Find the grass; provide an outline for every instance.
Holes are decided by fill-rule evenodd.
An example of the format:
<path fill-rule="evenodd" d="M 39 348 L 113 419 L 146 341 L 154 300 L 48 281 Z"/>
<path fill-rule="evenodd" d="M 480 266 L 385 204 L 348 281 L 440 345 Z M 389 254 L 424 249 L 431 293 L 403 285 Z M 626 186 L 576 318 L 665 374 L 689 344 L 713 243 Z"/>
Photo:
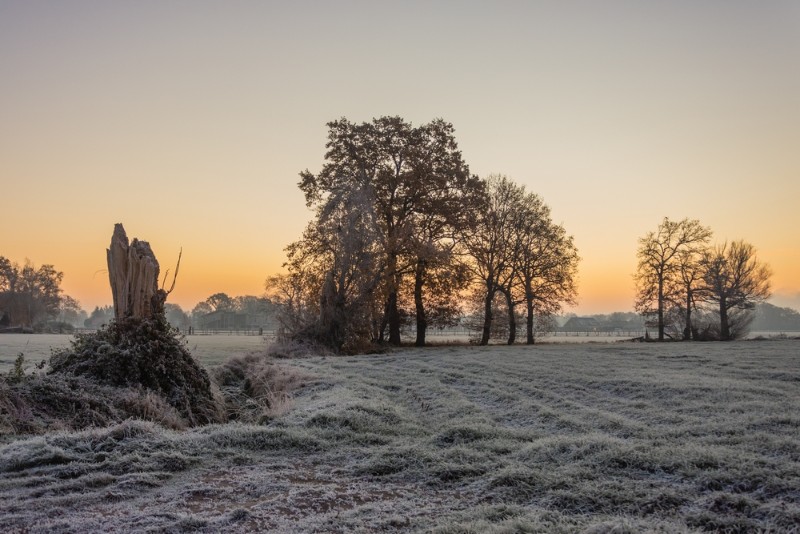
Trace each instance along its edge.
<path fill-rule="evenodd" d="M 16 439 L 0 448 L 0 519 L 6 531 L 44 532 L 159 531 L 398 532 L 415 531 L 447 533 L 492 532 L 797 532 L 800 521 L 800 360 L 797 340 L 705 344 L 614 344 L 408 349 L 387 354 L 351 357 L 313 357 L 280 361 L 285 373 L 274 380 L 298 382 L 290 408 L 271 413 L 269 400 L 246 421 L 179 431 L 131 419 L 110 427 Z M 222 370 L 229 386 L 267 400 L 271 391 L 257 381 L 246 386 L 238 371 L 270 372 L 266 363 L 244 358 Z"/>

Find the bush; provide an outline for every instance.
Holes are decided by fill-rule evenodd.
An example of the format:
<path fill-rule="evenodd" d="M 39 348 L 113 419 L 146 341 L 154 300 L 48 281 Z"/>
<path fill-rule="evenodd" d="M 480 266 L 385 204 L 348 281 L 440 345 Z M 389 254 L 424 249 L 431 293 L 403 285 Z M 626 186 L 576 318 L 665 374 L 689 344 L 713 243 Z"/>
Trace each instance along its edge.
<path fill-rule="evenodd" d="M 311 376 L 295 368 L 277 365 L 267 354 L 252 353 L 245 356 L 231 358 L 213 371 L 213 379 L 219 387 L 224 400 L 228 420 L 262 423 L 285 413 L 291 407 L 291 391 L 306 384 Z"/>
<path fill-rule="evenodd" d="M 50 360 L 51 374 L 85 377 L 103 385 L 153 392 L 161 397 L 191 426 L 223 421 L 224 417 L 213 391 L 208 374 L 193 358 L 175 331 L 162 316 L 150 319 L 131 318 L 112 322 L 107 327 L 92 334 L 78 335 L 70 348 L 54 353 Z"/>

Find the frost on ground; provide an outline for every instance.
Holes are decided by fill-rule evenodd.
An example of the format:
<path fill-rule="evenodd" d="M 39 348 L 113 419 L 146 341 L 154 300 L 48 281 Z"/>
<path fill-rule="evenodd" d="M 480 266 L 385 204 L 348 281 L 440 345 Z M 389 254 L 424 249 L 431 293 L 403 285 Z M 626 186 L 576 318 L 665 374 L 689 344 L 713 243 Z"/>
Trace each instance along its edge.
<path fill-rule="evenodd" d="M 797 532 L 800 514 L 800 346 L 796 340 L 712 344 L 618 344 L 412 349 L 382 355 L 310 358 L 286 362 L 322 379 L 294 393 L 291 410 L 263 425 L 226 424 L 185 431 L 166 430 L 154 423 L 130 420 L 114 427 L 20 439 L 0 447 L 0 521 L 5 531 L 56 532 L 119 531 L 349 532 L 396 531 L 474 532 L 638 532 L 751 531 Z"/>

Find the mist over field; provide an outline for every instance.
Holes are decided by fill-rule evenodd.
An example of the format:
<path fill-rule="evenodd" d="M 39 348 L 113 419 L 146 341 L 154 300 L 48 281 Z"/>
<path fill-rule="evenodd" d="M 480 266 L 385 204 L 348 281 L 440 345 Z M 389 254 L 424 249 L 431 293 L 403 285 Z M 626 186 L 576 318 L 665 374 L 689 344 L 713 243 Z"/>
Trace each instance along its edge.
<path fill-rule="evenodd" d="M 580 344 L 402 349 L 383 354 L 345 357 L 313 356 L 280 362 L 282 369 L 301 379 L 281 413 L 259 425 L 231 423 L 178 432 L 131 419 L 113 427 L 13 439 L 0 448 L 0 512 L 6 532 L 151 531 L 398 532 L 606 532 L 795 531 L 800 521 L 800 364 L 796 339 L 705 344 Z"/>

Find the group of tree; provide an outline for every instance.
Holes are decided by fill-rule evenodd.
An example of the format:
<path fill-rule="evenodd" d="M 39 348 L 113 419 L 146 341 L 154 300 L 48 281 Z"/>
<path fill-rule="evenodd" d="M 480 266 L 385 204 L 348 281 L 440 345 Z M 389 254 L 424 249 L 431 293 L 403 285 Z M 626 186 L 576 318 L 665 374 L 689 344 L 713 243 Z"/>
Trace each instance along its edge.
<path fill-rule="evenodd" d="M 790 307 L 779 307 L 766 302 L 763 302 L 756 307 L 755 316 L 752 326 L 755 331 L 771 331 L 800 332 L 800 312 Z"/>
<path fill-rule="evenodd" d="M 709 339 L 732 340 L 745 335 L 754 316 L 753 311 L 756 305 L 770 296 L 770 268 L 758 260 L 754 246 L 741 240 L 710 245 L 712 231 L 697 220 L 685 219 L 674 222 L 665 217 L 655 232 L 651 231 L 639 240 L 635 309 L 651 320 L 658 332 L 657 339 L 662 342 L 666 337 L 680 337 L 685 340 L 694 339 Z M 670 327 L 677 332 L 670 336 Z"/>
<path fill-rule="evenodd" d="M 194 318 L 217 311 L 230 311 L 240 313 L 262 314 L 270 311 L 271 302 L 265 297 L 261 297 L 249 295 L 239 296 L 230 296 L 223 292 L 218 292 L 201 301 L 192 309 L 191 314 Z"/>
<path fill-rule="evenodd" d="M 516 340 L 516 307 L 524 305 L 529 343 L 533 343 L 536 316 L 547 316 L 559 310 L 561 304 L 575 299 L 574 279 L 578 258 L 573 242 L 562 227 L 552 222 L 549 210 L 539 197 L 503 176 L 481 179 L 471 174 L 457 146 L 452 125 L 440 119 L 415 127 L 399 117 L 383 117 L 359 124 L 342 119 L 330 123 L 325 161 L 320 173 L 302 172 L 299 186 L 314 215 L 299 240 L 287 246 L 287 273 L 267 279 L 268 296 L 279 305 L 279 320 L 288 335 L 319 341 L 337 350 L 357 350 L 370 343 L 400 344 L 402 329 L 409 326 L 416 332 L 416 345 L 425 345 L 427 328 L 454 325 L 462 318 L 464 305 L 473 294 L 483 305 L 481 344 L 488 343 L 497 305 L 505 305 L 510 323 L 509 344 Z"/>
<path fill-rule="evenodd" d="M 48 328 L 48 324 L 59 321 L 65 325 L 74 323 L 81 311 L 79 303 L 75 299 L 63 294 L 61 287 L 63 273 L 56 270 L 53 265 L 45 264 L 37 268 L 33 263 L 27 260 L 22 266 L 0 255 L 0 328 L 17 327 L 40 330 Z"/>

